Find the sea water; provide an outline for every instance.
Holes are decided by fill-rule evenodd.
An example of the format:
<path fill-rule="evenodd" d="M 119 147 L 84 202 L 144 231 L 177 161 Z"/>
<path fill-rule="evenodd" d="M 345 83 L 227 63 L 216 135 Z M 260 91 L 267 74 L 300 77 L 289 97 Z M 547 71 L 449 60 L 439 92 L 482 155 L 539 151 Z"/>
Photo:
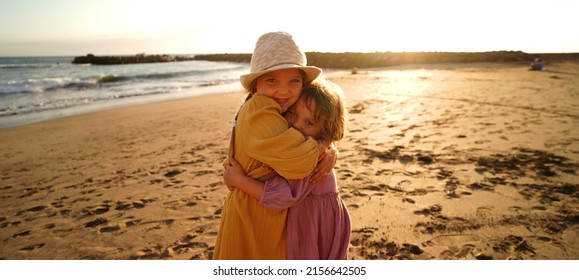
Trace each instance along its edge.
<path fill-rule="evenodd" d="M 249 63 L 242 63 L 199 61 L 195 60 L 178 62 L 116 65 L 86 65 L 72 64 L 73 57 L 0 57 L 0 128 L 9 127 L 98 110 L 124 105 L 156 101 L 240 90 L 239 76 L 249 72 Z"/>

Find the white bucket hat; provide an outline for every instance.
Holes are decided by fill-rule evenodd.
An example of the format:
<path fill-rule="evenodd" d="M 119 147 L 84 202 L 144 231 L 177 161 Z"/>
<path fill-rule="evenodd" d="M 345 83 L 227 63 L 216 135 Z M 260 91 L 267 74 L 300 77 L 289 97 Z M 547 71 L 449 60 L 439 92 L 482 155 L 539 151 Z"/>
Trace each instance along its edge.
<path fill-rule="evenodd" d="M 296 68 L 304 71 L 306 83 L 310 83 L 318 77 L 322 73 L 322 69 L 312 66 L 307 66 L 307 59 L 305 54 L 296 44 L 290 34 L 283 32 L 271 32 L 263 35 L 259 38 L 256 44 L 255 49 L 252 55 L 250 64 L 251 68 L 250 73 L 245 75 L 240 76 L 241 83 L 244 88 L 251 91 L 251 85 L 254 80 L 260 76 L 268 72 L 284 69 Z"/>

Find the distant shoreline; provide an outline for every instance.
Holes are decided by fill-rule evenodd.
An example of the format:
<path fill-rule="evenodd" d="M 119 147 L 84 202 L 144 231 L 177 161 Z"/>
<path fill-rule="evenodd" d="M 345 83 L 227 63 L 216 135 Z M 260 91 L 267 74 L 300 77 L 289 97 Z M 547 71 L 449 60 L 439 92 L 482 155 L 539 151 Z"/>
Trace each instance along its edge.
<path fill-rule="evenodd" d="M 371 53 L 351 52 L 334 53 L 320 52 L 306 52 L 308 64 L 324 68 L 344 69 L 359 68 L 376 68 L 408 64 L 464 63 L 492 62 L 496 63 L 509 62 L 531 62 L 538 57 L 542 57 L 546 62 L 563 61 L 579 61 L 579 53 L 527 53 L 520 51 L 493 51 L 491 52 L 375 52 Z M 110 65 L 121 64 L 154 63 L 186 61 L 197 60 L 220 62 L 230 62 L 251 63 L 251 53 L 221 53 L 219 54 L 177 55 L 147 55 L 143 54 L 120 56 L 96 56 L 92 54 L 75 57 L 72 63 L 77 64 Z"/>
<path fill-rule="evenodd" d="M 525 53 L 521 51 L 494 51 L 492 52 L 385 52 L 363 53 L 348 52 L 342 53 L 306 52 L 309 65 L 313 65 L 324 68 L 345 69 L 350 69 L 354 67 L 361 68 L 376 68 L 399 65 L 410 64 L 460 63 L 495 62 L 531 62 L 537 57 L 541 57 L 548 62 L 554 61 L 579 60 L 579 53 Z M 251 54 L 238 53 L 236 54 L 222 53 L 224 54 L 213 54 L 195 55 L 194 60 L 238 62 L 244 62 L 249 63 L 251 59 Z"/>

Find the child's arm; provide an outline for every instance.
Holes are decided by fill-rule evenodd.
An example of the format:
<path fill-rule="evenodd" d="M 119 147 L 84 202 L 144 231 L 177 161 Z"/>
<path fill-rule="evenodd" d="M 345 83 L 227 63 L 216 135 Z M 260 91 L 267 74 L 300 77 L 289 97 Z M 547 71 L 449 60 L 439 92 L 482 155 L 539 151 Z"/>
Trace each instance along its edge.
<path fill-rule="evenodd" d="M 314 186 L 306 180 L 288 180 L 280 176 L 277 176 L 265 182 L 258 181 L 246 175 L 240 165 L 235 159 L 231 159 L 230 164 L 224 171 L 224 177 L 226 185 L 230 188 L 232 187 L 237 188 L 258 200 L 260 204 L 273 209 L 286 209 L 293 206 L 298 203 L 310 193 Z"/>
<path fill-rule="evenodd" d="M 230 188 L 237 188 L 246 193 L 257 200 L 260 200 L 264 189 L 264 183 L 260 181 L 254 179 L 250 177 L 245 174 L 243 169 L 236 160 L 232 158 L 229 162 L 229 165 L 225 166 L 224 178 L 226 185 Z"/>
<path fill-rule="evenodd" d="M 317 165 L 314 169 L 311 174 L 310 181 L 313 185 L 317 183 L 331 173 L 337 161 L 338 151 L 333 143 L 327 148 L 324 143 L 320 143 L 319 146 L 321 148 L 319 152 L 320 156 L 319 155 L 319 160 Z"/>

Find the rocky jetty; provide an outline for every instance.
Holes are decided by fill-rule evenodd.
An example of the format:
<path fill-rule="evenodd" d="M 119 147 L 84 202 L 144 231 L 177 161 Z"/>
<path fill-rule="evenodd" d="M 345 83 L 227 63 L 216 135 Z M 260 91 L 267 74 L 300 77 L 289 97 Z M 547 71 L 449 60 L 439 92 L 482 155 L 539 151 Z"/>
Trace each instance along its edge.
<path fill-rule="evenodd" d="M 531 62 L 538 57 L 542 57 L 546 61 L 579 60 L 579 53 L 561 53 L 531 54 L 520 51 L 494 51 L 490 52 L 375 52 L 371 53 L 353 52 L 336 53 L 316 52 L 306 52 L 309 65 L 315 65 L 322 68 L 347 69 L 374 68 L 408 64 L 458 63 L 493 62 Z M 140 54 L 129 56 L 97 56 L 90 54 L 83 56 L 75 57 L 72 63 L 77 64 L 111 65 L 118 64 L 151 63 L 170 62 L 196 60 L 236 62 L 249 63 L 251 59 L 251 53 L 223 53 L 221 54 L 204 54 L 192 56 L 150 55 Z"/>
<path fill-rule="evenodd" d="M 236 62 L 245 62 L 250 63 L 252 54 L 250 53 L 225 53 L 223 54 L 207 54 L 195 55 L 194 59 L 197 60 L 215 61 Z M 308 58 L 309 60 L 309 55 Z"/>
<path fill-rule="evenodd" d="M 564 59 L 575 60 L 579 60 L 579 53 L 559 54 L 531 54 L 520 51 L 493 51 L 491 52 L 385 52 L 363 53 L 350 52 L 342 53 L 306 52 L 309 65 L 314 65 L 324 68 L 344 69 L 363 68 L 375 68 L 406 64 L 458 63 L 491 62 L 532 62 L 536 57 L 540 56 L 548 60 L 560 60 Z M 195 55 L 194 60 L 242 62 L 250 63 L 251 58 L 251 54 L 226 54 L 217 54 Z"/>
<path fill-rule="evenodd" d="M 164 54 L 162 55 L 151 55 L 139 54 L 132 56 L 96 56 L 92 54 L 88 54 L 85 56 L 81 56 L 75 57 L 72 63 L 75 64 L 82 64 L 105 65 L 130 64 L 143 63 L 152 63 L 171 62 L 193 60 L 193 56 L 172 56 Z"/>

